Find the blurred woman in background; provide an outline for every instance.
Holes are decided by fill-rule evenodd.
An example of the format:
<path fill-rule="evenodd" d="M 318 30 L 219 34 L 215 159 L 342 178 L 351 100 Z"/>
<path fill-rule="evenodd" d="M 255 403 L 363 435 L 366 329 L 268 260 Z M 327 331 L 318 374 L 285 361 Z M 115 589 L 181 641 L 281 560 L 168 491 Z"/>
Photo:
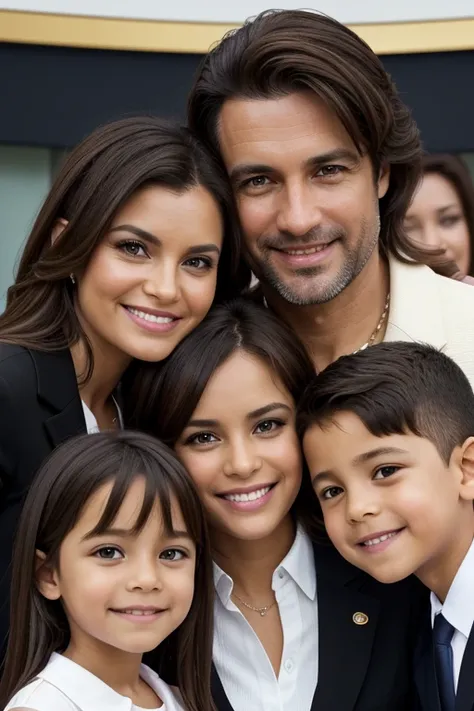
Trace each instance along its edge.
<path fill-rule="evenodd" d="M 433 260 L 426 261 L 437 272 L 437 264 L 447 260 L 456 263 L 460 274 L 452 275 L 458 278 L 468 275 L 474 277 L 474 187 L 470 173 L 462 159 L 457 156 L 447 155 L 426 155 L 423 160 L 423 177 L 405 217 L 405 229 L 410 238 L 426 247 L 435 249 L 439 252 L 433 255 Z"/>

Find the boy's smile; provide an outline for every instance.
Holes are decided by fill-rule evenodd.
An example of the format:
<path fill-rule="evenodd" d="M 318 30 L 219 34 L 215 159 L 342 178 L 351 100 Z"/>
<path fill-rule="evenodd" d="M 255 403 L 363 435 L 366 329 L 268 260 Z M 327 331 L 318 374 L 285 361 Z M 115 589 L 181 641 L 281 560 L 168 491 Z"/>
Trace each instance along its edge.
<path fill-rule="evenodd" d="M 304 433 L 303 446 L 314 488 L 320 502 L 327 531 L 337 549 L 350 562 L 382 582 L 389 583 L 400 580 L 414 573 L 431 589 L 449 587 L 456 570 L 472 540 L 474 518 L 472 508 L 472 487 L 465 484 L 464 461 L 473 457 L 472 442 L 456 448 L 447 464 L 432 442 L 410 432 L 377 437 L 370 432 L 356 415 L 348 412 L 340 412 L 329 422 L 313 425 Z"/>

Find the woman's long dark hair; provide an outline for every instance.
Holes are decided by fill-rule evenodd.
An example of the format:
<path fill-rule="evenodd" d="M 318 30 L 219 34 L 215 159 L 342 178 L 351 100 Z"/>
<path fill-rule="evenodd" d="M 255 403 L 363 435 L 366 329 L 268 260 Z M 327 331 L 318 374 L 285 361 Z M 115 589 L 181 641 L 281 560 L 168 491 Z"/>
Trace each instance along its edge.
<path fill-rule="evenodd" d="M 209 711 L 213 708 L 210 693 L 210 677 L 212 652 L 213 590 L 210 548 L 204 514 L 197 491 L 184 468 L 170 449 L 152 437 L 131 431 L 80 435 L 57 448 L 41 469 L 28 494 L 19 524 L 13 561 L 10 632 L 4 671 L 0 687 L 0 709 L 4 707 L 16 692 L 30 682 L 46 665 L 52 653 L 64 651 L 69 641 L 69 626 L 60 601 L 49 601 L 40 594 L 35 581 L 36 549 L 46 553 L 45 564 L 58 565 L 61 543 L 75 525 L 87 501 L 105 483 L 114 482 L 105 510 L 94 532 L 99 533 L 111 525 L 136 475 L 145 478 L 145 495 L 134 527 L 138 532 L 144 525 L 158 500 L 167 533 L 173 530 L 171 507 L 174 499 L 179 505 L 189 534 L 196 546 L 195 592 L 190 612 L 178 629 L 158 648 L 166 665 L 168 656 L 173 653 L 178 682 L 186 708 L 192 711 Z"/>
<path fill-rule="evenodd" d="M 424 156 L 422 165 L 423 175 L 434 174 L 442 175 L 453 187 L 457 194 L 460 201 L 466 223 L 468 228 L 470 249 L 470 263 L 467 275 L 474 276 L 474 186 L 472 178 L 468 168 L 459 156 L 448 154 L 429 154 Z M 437 265 L 439 258 L 427 262 L 434 270 L 444 274 L 444 269 L 438 270 Z"/>
<path fill-rule="evenodd" d="M 241 297 L 212 309 L 202 323 L 180 343 L 173 353 L 162 364 L 137 363 L 124 383 L 125 417 L 132 426 L 157 436 L 173 448 L 183 432 L 198 404 L 210 379 L 219 367 L 239 350 L 257 357 L 267 364 L 290 394 L 297 405 L 305 387 L 314 374 L 314 367 L 305 349 L 294 332 L 269 310 Z M 312 504 L 315 498 L 308 476 L 303 476 L 302 485 L 293 510 L 296 516 L 311 533 L 313 528 L 314 510 Z"/>
<path fill-rule="evenodd" d="M 215 303 L 237 295 L 249 283 L 250 273 L 241 261 L 240 233 L 232 195 L 226 175 L 217 162 L 185 128 L 165 122 L 158 118 L 145 116 L 120 120 L 98 128 L 70 153 L 60 171 L 39 213 L 21 256 L 15 282 L 8 290 L 6 311 L 0 316 L 0 341 L 12 343 L 39 350 L 59 350 L 70 346 L 82 338 L 88 350 L 88 376 L 92 370 L 92 353 L 75 313 L 70 275 L 85 269 L 95 249 L 107 232 L 115 214 L 136 191 L 150 184 L 160 185 L 181 193 L 195 186 L 203 186 L 216 201 L 223 219 L 224 241 L 218 272 Z M 52 244 L 52 232 L 59 219 L 67 220 L 68 224 L 59 238 Z"/>

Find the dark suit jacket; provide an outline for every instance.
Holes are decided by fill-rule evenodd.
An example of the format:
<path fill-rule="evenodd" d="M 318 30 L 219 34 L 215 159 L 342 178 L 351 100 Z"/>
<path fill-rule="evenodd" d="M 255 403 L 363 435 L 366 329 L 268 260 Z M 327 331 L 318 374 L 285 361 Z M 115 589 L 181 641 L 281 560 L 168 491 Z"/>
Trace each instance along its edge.
<path fill-rule="evenodd" d="M 434 653 L 432 640 L 431 609 L 425 610 L 419 624 L 419 633 L 415 655 L 415 679 L 418 696 L 417 710 L 422 711 L 441 711 L 437 688 L 434 661 Z M 457 689 L 455 711 L 474 711 L 474 627 L 473 625 L 463 657 Z"/>
<path fill-rule="evenodd" d="M 72 360 L 69 350 L 53 353 L 34 351 L 18 346 L 0 343 L 0 661 L 4 655 L 4 644 L 8 628 L 11 555 L 15 530 L 20 514 L 22 501 L 35 474 L 44 460 L 55 447 L 70 437 L 86 431 L 86 427 Z"/>
<path fill-rule="evenodd" d="M 382 585 L 342 559 L 332 547 L 314 544 L 316 568 L 319 628 L 319 665 L 318 682 L 310 711 L 412 711 L 415 707 L 415 695 L 412 664 L 417 621 L 422 610 L 429 606 L 428 592 L 413 578 L 391 585 Z M 215 668 L 212 677 L 213 698 L 218 711 L 234 711 L 227 698 Z M 368 618 L 367 624 L 358 625 L 352 620 L 356 612 L 363 612 Z"/>

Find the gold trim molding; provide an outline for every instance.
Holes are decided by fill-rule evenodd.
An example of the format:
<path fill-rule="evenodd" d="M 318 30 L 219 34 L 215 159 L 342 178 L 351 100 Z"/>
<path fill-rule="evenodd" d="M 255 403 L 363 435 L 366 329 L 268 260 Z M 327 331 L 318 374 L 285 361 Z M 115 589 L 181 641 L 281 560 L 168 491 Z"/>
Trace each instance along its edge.
<path fill-rule="evenodd" d="M 148 21 L 139 20 L 0 10 L 0 42 L 6 42 L 116 50 L 186 53 L 204 53 L 228 31 L 239 26 L 214 23 Z M 418 22 L 350 25 L 352 29 L 370 45 L 378 55 L 469 50 L 474 49 L 474 18 Z"/>

